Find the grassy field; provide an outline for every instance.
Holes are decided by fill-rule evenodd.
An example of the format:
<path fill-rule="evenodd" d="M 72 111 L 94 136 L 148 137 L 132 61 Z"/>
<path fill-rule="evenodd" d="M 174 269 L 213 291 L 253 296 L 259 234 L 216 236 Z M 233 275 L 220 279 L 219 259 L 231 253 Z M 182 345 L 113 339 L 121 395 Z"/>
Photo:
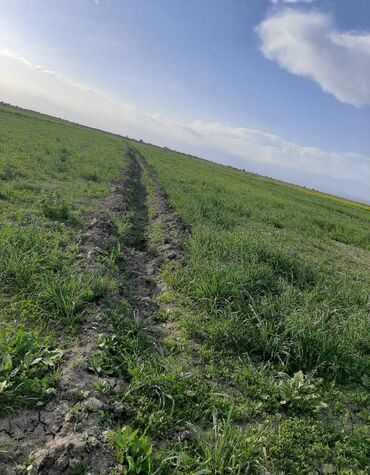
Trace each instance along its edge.
<path fill-rule="evenodd" d="M 156 372 L 151 365 L 140 373 L 139 395 L 133 407 L 135 422 L 161 440 L 167 440 L 179 427 L 196 425 L 195 436 L 190 437 L 191 441 L 179 442 L 172 460 L 174 473 L 241 473 L 258 471 L 262 467 L 270 473 L 367 473 L 370 443 L 367 425 L 369 421 L 369 327 L 370 211 L 278 183 L 182 156 L 150 146 L 134 144 L 156 170 L 158 179 L 168 194 L 169 199 L 191 231 L 183 264 L 178 270 L 168 265 L 161 272 L 168 292 L 162 297 L 169 309 L 158 317 L 174 330 L 166 342 L 169 354 L 158 362 Z M 158 403 L 154 394 L 147 394 L 155 387 L 162 388 L 162 416 L 152 412 Z"/>
<path fill-rule="evenodd" d="M 87 351 L 82 367 L 90 374 L 78 391 L 64 394 L 63 430 L 57 444 L 58 451 L 71 430 L 84 445 L 67 456 L 77 465 L 68 473 L 235 475 L 240 474 L 369 474 L 370 446 L 369 421 L 370 367 L 370 208 L 168 151 L 5 105 L 0 105 L 0 419 L 54 402 L 57 409 L 61 374 L 67 362 L 72 366 L 77 362 L 66 355 L 87 327 L 92 313 L 100 314 L 93 354 Z M 114 183 L 121 176 L 119 199 L 126 200 L 121 211 L 104 215 L 116 238 L 93 271 L 87 267 L 81 239 L 93 217 L 100 215 L 106 195 L 117 192 Z M 99 472 L 94 466 L 94 455 L 106 443 L 116 466 Z M 19 473 L 31 472 L 34 461 L 26 446 Z M 0 469 L 8 448 L 0 431 Z M 92 420 L 91 393 L 99 413 Z M 168 202 L 186 226 L 182 229 Z M 30 447 L 37 453 L 40 438 Z M 35 437 L 30 430 L 21 441 Z"/>
<path fill-rule="evenodd" d="M 26 405 L 36 407 L 52 395 L 58 379 L 56 368 L 69 338 L 75 328 L 87 302 L 92 300 L 99 287 L 101 276 L 86 275 L 81 271 L 78 257 L 77 236 L 85 228 L 90 217 L 96 210 L 100 199 L 112 189 L 111 181 L 119 176 L 124 166 L 123 156 L 124 146 L 121 140 L 100 134 L 41 115 L 6 106 L 0 104 L 0 338 L 0 416 L 13 412 L 17 408 Z"/>

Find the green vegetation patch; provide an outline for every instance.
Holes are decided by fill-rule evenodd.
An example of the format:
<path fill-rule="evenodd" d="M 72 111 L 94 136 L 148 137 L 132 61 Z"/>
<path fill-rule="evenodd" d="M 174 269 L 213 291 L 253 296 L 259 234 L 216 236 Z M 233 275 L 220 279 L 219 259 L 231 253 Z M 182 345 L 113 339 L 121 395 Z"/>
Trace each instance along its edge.
<path fill-rule="evenodd" d="M 370 263 L 370 209 L 258 177 L 191 158 L 155 147 L 134 143 L 154 169 L 171 202 L 191 230 L 182 267 L 175 267 L 170 263 L 161 270 L 168 291 L 161 298 L 169 308 L 157 317 L 176 328 L 176 334 L 164 343 L 170 355 L 158 355 L 160 385 L 156 378 L 157 368 L 142 364 L 136 401 L 145 401 L 131 421 L 157 441 L 165 438 L 155 453 L 167 461 L 169 473 L 258 473 L 263 469 L 273 473 L 366 473 L 368 469 L 368 375 L 370 367 L 370 328 L 368 324 L 370 285 L 368 271 Z M 190 391 L 203 402 L 197 405 L 196 399 L 165 426 L 153 421 L 160 402 L 150 403 L 149 381 L 162 390 L 168 401 L 182 401 L 165 380 L 174 380 L 174 366 L 178 370 Z M 176 446 L 176 428 L 194 427 L 198 435 L 179 436 Z M 219 434 L 225 433 L 231 448 L 212 439 L 220 420 Z M 224 398 L 211 398 L 214 393 L 224 394 Z M 211 418 L 215 410 L 218 414 L 216 422 Z M 151 237 L 155 242 L 157 233 L 153 230 Z M 218 457 L 218 443 L 223 447 Z M 196 382 L 196 389 L 192 385 L 192 376 Z M 242 454 L 252 454 L 244 460 Z"/>
<path fill-rule="evenodd" d="M 88 302 L 100 297 L 104 286 L 104 276 L 87 274 L 82 268 L 78 245 L 78 237 L 99 205 L 101 198 L 112 190 L 112 181 L 118 178 L 126 164 L 123 158 L 125 147 L 118 138 L 38 114 L 0 104 L 0 305 L 0 415 L 11 413 L 23 406 L 34 407 L 44 402 L 53 392 L 58 380 L 57 369 L 63 353 L 61 346 L 65 346 L 66 335 L 76 328 Z"/>

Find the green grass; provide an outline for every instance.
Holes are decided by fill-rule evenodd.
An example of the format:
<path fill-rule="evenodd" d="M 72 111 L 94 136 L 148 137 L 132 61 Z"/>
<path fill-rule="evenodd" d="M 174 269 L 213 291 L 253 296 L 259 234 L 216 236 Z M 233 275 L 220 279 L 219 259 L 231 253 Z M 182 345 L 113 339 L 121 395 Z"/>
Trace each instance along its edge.
<path fill-rule="evenodd" d="M 92 214 L 98 209 L 101 198 L 112 190 L 112 181 L 119 176 L 125 164 L 123 157 L 125 146 L 118 138 L 93 131 L 55 119 L 0 104 L 0 214 L 1 218 L 0 239 L 0 416 L 11 412 L 22 406 L 34 407 L 43 402 L 51 395 L 58 381 L 57 370 L 62 354 L 59 346 L 65 346 L 70 332 L 76 327 L 88 302 L 100 296 L 105 283 L 103 275 L 89 275 L 82 270 L 78 255 L 78 236 L 85 228 Z"/>
<path fill-rule="evenodd" d="M 155 147 L 132 142 L 154 169 L 172 204 L 191 231 L 180 266 L 169 262 L 161 270 L 164 293 L 158 297 L 161 307 L 152 317 L 153 322 L 142 321 L 122 296 L 127 290 L 121 264 L 128 234 L 140 245 L 149 239 L 149 249 L 160 250 L 166 231 L 164 224 L 155 220 L 155 188 L 148 173 L 141 180 L 148 193 L 148 225 L 144 235 L 133 236 L 141 229 L 134 214 L 140 211 L 134 185 L 128 191 L 132 209 L 110 217 L 118 239 L 116 245 L 100 256 L 94 273 L 86 270 L 77 240 L 127 164 L 122 158 L 127 146 L 120 138 L 24 110 L 0 104 L 0 417 L 24 407 L 38 407 L 52 397 L 58 384 L 58 369 L 63 363 L 63 351 L 70 344 L 89 305 L 119 287 L 121 296 L 104 302 L 106 309 L 102 316 L 113 331 L 101 338 L 97 335 L 100 352 L 89 361 L 90 368 L 102 378 L 95 387 L 108 395 L 110 410 L 100 411 L 102 425 L 111 427 L 107 437 L 124 474 L 218 474 L 273 473 L 304 474 L 319 473 L 366 474 L 369 470 L 369 378 L 370 208 L 223 167 Z M 166 326 L 165 338 L 152 333 L 152 322 Z M 106 377 L 119 379 L 111 395 Z M 88 470 L 88 460 L 82 460 L 81 470 Z"/>
<path fill-rule="evenodd" d="M 159 450 L 163 457 L 172 455 L 168 470 L 178 473 L 254 473 L 263 468 L 273 473 L 367 473 L 369 457 L 369 434 L 366 428 L 369 399 L 370 327 L 368 323 L 370 286 L 368 271 L 370 263 L 370 212 L 369 208 L 221 167 L 155 147 L 134 143 L 154 169 L 171 202 L 191 230 L 182 267 L 176 269 L 170 264 L 163 269 L 162 276 L 167 286 L 167 294 L 161 298 L 170 310 L 158 320 L 168 322 L 177 330 L 165 343 L 166 352 L 156 358 L 156 364 L 145 365 L 139 355 L 140 380 L 131 409 L 132 422 L 157 440 L 167 441 L 169 449 Z M 225 460 L 217 455 L 217 448 L 209 446 L 213 427 L 212 414 L 215 409 L 234 430 L 239 427 L 237 435 L 228 434 L 222 450 Z M 191 423 L 199 435 L 173 445 L 179 427 L 183 429 Z M 248 447 L 247 441 L 254 441 L 251 459 L 245 466 L 237 447 Z M 182 406 L 182 380 L 190 391 L 189 406 Z M 231 468 L 233 448 L 241 468 Z M 154 415 L 159 406 L 164 413 L 162 419 Z M 150 237 L 156 242 L 158 230 L 152 230 Z M 197 347 L 195 364 L 193 345 Z M 215 453 L 214 464 L 210 454 Z"/>

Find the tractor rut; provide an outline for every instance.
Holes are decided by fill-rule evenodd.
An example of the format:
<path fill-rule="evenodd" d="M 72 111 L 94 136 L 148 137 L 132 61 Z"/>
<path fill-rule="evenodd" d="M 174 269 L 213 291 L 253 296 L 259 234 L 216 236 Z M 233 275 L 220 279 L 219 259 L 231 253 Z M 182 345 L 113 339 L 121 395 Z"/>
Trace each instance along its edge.
<path fill-rule="evenodd" d="M 120 473 L 113 452 L 107 444 L 105 432 L 109 427 L 102 421 L 101 412 L 111 410 L 111 393 L 126 383 L 114 378 L 103 378 L 91 371 L 89 360 L 98 354 L 98 335 L 109 336 L 113 332 L 103 315 L 109 308 L 109 297 L 88 306 L 74 343 L 67 349 L 60 372 L 60 385 L 54 398 L 39 410 L 31 409 L 22 411 L 11 417 L 0 419 L 0 438 L 8 449 L 0 454 L 0 473 L 8 475 L 27 473 L 31 474 L 70 474 L 79 472 L 92 474 L 109 473 Z M 126 155 L 129 163 L 122 178 L 116 182 L 114 192 L 103 201 L 101 209 L 92 219 L 88 230 L 80 238 L 80 256 L 83 269 L 91 272 L 104 270 L 100 256 L 114 247 L 119 240 L 112 218 L 113 214 L 132 213 L 132 226 L 121 247 L 119 256 L 121 273 L 118 293 L 113 298 L 128 300 L 135 316 L 141 320 L 159 346 L 164 329 L 154 322 L 152 318 L 158 308 L 156 298 L 163 290 L 158 280 L 161 267 L 167 260 L 180 261 L 183 254 L 182 246 L 187 230 L 169 203 L 166 195 L 156 180 L 155 173 L 138 152 L 130 147 Z M 159 243 L 154 247 L 148 239 L 148 226 L 154 223 L 160 223 L 165 232 Z M 154 195 L 150 214 L 148 210 L 148 193 L 143 178 L 149 178 Z M 110 389 L 104 394 L 96 388 L 103 382 Z"/>

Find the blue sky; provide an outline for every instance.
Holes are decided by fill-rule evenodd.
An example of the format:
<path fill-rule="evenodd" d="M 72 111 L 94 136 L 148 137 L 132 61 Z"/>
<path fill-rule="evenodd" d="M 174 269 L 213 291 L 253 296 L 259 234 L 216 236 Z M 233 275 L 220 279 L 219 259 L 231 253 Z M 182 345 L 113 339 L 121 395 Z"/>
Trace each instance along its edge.
<path fill-rule="evenodd" d="M 0 100 L 24 106 L 200 155 L 213 160 L 370 203 L 370 2 L 366 0 L 66 0 L 0 0 Z"/>

